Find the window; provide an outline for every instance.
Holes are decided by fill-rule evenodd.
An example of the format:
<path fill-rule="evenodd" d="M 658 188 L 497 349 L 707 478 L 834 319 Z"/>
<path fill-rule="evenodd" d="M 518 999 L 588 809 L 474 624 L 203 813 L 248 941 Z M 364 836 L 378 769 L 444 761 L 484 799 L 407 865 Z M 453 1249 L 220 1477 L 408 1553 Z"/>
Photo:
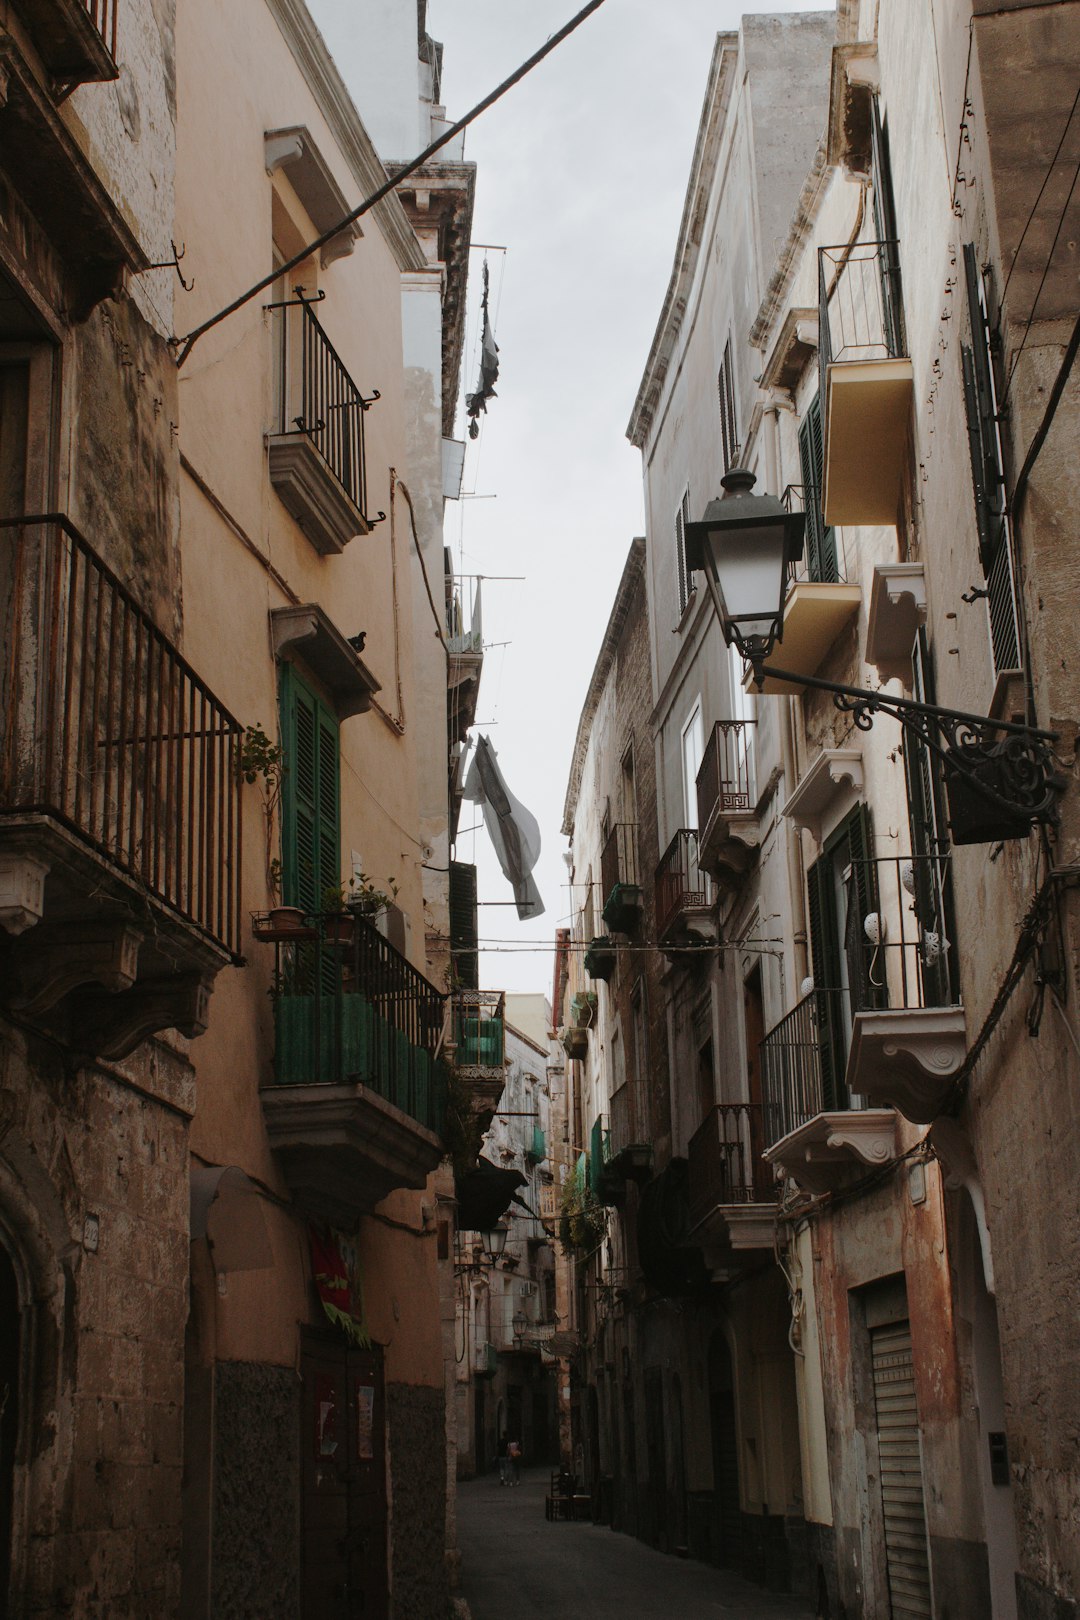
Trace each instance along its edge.
<path fill-rule="evenodd" d="M 979 267 L 973 243 L 964 245 L 965 280 L 972 339 L 971 346 L 960 344 L 980 559 L 986 581 L 991 649 L 995 674 L 1021 669 L 1020 641 L 1011 539 L 1006 508 L 1003 456 L 998 422 L 999 407 L 991 344 L 985 281 Z"/>
<path fill-rule="evenodd" d="M 723 360 L 718 375 L 718 386 L 723 467 L 725 473 L 738 461 L 739 448 L 730 337 L 725 345 Z"/>
<path fill-rule="evenodd" d="M 282 885 L 284 902 L 310 913 L 324 909 L 326 890 L 336 890 L 340 882 L 339 733 L 336 717 L 301 679 L 289 663 L 281 665 L 280 692 L 283 749 L 287 766 L 282 785 Z"/>
<path fill-rule="evenodd" d="M 682 730 L 683 793 L 684 797 L 684 815 L 682 826 L 696 831 L 698 823 L 696 778 L 701 765 L 704 748 L 702 708 L 700 697 L 696 702 Z"/>
<path fill-rule="evenodd" d="M 834 528 L 825 525 L 822 512 L 823 434 L 820 395 L 816 395 L 807 411 L 799 430 L 799 449 L 806 519 L 806 543 L 804 566 L 809 580 L 818 583 L 833 583 L 839 580 Z"/>
<path fill-rule="evenodd" d="M 684 493 L 675 517 L 676 560 L 678 579 L 679 609 L 680 618 L 685 611 L 693 593 L 686 556 L 685 537 L 685 526 L 690 521 L 688 487 Z"/>
<path fill-rule="evenodd" d="M 919 967 L 924 1003 L 929 1006 L 949 1006 L 958 1003 L 958 959 L 952 945 L 956 938 L 950 882 L 949 839 L 943 796 L 942 772 L 935 755 L 913 734 L 905 734 L 904 751 L 912 857 L 910 883 L 912 895 L 911 903 L 919 929 Z M 919 629 L 913 655 L 912 693 L 918 702 L 935 702 L 933 674 L 925 631 Z"/>
<path fill-rule="evenodd" d="M 868 807 L 859 804 L 829 839 L 821 856 L 808 870 L 808 910 L 821 1076 L 821 1107 L 826 1111 L 851 1106 L 844 1079 L 853 1018 L 857 1012 L 887 1005 L 884 972 L 866 946 L 865 920 L 878 912 L 876 871 L 873 862 L 872 824 Z"/>

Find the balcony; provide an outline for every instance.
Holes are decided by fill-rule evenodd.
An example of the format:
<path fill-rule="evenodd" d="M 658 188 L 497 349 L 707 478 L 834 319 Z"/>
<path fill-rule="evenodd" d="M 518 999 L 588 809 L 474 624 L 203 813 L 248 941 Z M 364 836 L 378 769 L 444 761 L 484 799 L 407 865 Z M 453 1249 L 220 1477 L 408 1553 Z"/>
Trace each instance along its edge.
<path fill-rule="evenodd" d="M 22 1016 L 85 1053 L 119 1060 L 156 1031 L 174 1027 L 192 1037 L 204 1032 L 213 980 L 224 963 L 239 960 L 241 797 L 237 766 L 241 729 L 72 524 L 63 516 L 0 520 L 0 616 L 7 629 L 8 652 L 0 679 L 0 922 L 8 936 L 3 947 L 3 999 Z"/>
<path fill-rule="evenodd" d="M 803 561 L 790 569 L 785 599 L 782 638 L 774 656 L 778 666 L 801 675 L 814 675 L 857 613 L 862 600 L 860 586 L 846 582 L 846 559 L 840 542 L 823 518 L 819 491 L 812 486 L 788 485 L 781 499 L 788 510 L 805 510 L 807 525 Z M 760 691 L 767 695 L 801 695 L 804 689 L 800 685 L 767 676 Z M 748 665 L 743 678 L 744 689 L 756 691 Z"/>
<path fill-rule="evenodd" d="M 15 0 L 14 9 L 28 32 L 48 72 L 59 90 L 66 92 L 85 82 L 115 80 L 119 75 L 116 61 L 119 0 Z"/>
<path fill-rule="evenodd" d="M 700 947 L 715 943 L 716 933 L 710 878 L 700 867 L 697 856 L 698 836 L 693 829 L 681 829 L 675 835 L 657 866 L 655 880 L 656 923 L 658 943 L 664 950 Z"/>
<path fill-rule="evenodd" d="M 616 823 L 610 830 L 601 851 L 601 882 L 603 898 L 602 917 L 615 932 L 630 933 L 640 920 L 643 899 L 637 860 L 637 827 L 635 823 Z"/>
<path fill-rule="evenodd" d="M 846 929 L 846 950 L 834 966 L 836 986 L 812 990 L 763 1040 L 762 1055 L 766 1157 L 815 1193 L 830 1190 L 853 1164 L 886 1164 L 895 1152 L 894 1108 L 916 1123 L 929 1123 L 942 1107 L 966 1052 L 964 1016 L 958 1001 L 948 857 L 909 857 L 853 863 L 847 887 L 871 908 Z"/>
<path fill-rule="evenodd" d="M 710 735 L 696 780 L 698 816 L 698 857 L 700 866 L 723 888 L 736 888 L 755 858 L 760 838 L 752 791 L 752 750 L 756 721 L 718 721 Z"/>
<path fill-rule="evenodd" d="M 622 1204 L 624 1179 L 614 1168 L 611 1135 L 608 1121 L 605 1116 L 600 1116 L 595 1120 L 590 1134 L 589 1173 L 589 1189 L 594 1199 L 598 1204 L 617 1207 Z"/>
<path fill-rule="evenodd" d="M 897 241 L 871 241 L 819 248 L 819 358 L 824 419 L 823 505 L 827 524 L 895 524 L 908 457 L 913 389 L 913 370 L 904 335 Z"/>
<path fill-rule="evenodd" d="M 448 728 L 451 745 L 463 740 L 474 722 L 483 662 L 481 580 L 475 579 L 471 594 L 465 589 L 465 582 L 452 576 L 448 566 L 445 582 L 446 644 L 449 656 L 447 681 L 450 698 L 448 709 Z"/>
<path fill-rule="evenodd" d="M 118 292 L 125 271 L 138 274 L 149 266 L 148 257 L 116 203 L 13 38 L 0 29 L 0 140 L 13 186 L 62 259 L 68 283 L 64 294 L 70 318 L 82 321 L 101 300 Z M 28 4 L 24 9 L 27 17 L 102 18 L 103 14 L 71 0 L 66 4 Z M 87 35 L 91 42 L 95 31 L 88 20 Z"/>
<path fill-rule="evenodd" d="M 380 395 L 362 395 L 321 326 L 313 306 L 320 299 L 308 299 L 299 288 L 297 298 L 267 306 L 273 313 L 276 329 L 278 419 L 276 429 L 267 439 L 270 478 L 280 498 L 314 547 L 322 555 L 338 554 L 355 535 L 367 535 L 386 514 L 368 515 L 364 415 Z"/>
<path fill-rule="evenodd" d="M 613 941 L 606 935 L 592 937 L 583 954 L 583 963 L 586 974 L 591 978 L 608 982 L 612 976 L 617 964 L 617 950 Z"/>
<path fill-rule="evenodd" d="M 344 912 L 306 918 L 306 938 L 278 939 L 273 984 L 275 1036 L 274 1082 L 260 1091 L 269 1140 L 297 1202 L 309 1215 L 348 1225 L 397 1187 L 421 1188 L 443 1155 L 441 1139 L 447 1075 L 438 1055 L 444 1030 L 445 999 L 365 918 Z"/>
<path fill-rule="evenodd" d="M 462 988 L 453 994 L 453 1028 L 456 1047 L 455 1068 L 470 1093 L 474 1110 L 489 1121 L 499 1103 L 505 1083 L 505 997 L 504 992 Z"/>
<path fill-rule="evenodd" d="M 630 1087 L 625 1083 L 610 1095 L 609 1134 L 612 1172 L 623 1177 L 640 1183 L 648 1179 L 652 1171 L 653 1148 L 643 1123 L 635 1119 L 635 1112 L 632 1108 Z"/>
<path fill-rule="evenodd" d="M 762 1158 L 765 1141 L 762 1105 L 744 1102 L 715 1105 L 690 1141 L 688 1155 L 691 1238 L 701 1246 L 713 1280 L 739 1270 L 739 1256 L 751 1256 L 774 1247 L 776 1188 L 775 1174 Z"/>

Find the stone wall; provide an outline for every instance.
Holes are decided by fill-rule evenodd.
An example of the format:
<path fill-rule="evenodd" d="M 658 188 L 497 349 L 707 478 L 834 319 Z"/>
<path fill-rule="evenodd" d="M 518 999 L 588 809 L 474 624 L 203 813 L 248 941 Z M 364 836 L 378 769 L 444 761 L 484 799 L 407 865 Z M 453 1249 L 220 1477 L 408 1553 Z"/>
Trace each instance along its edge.
<path fill-rule="evenodd" d="M 215 1441 L 212 1612 L 216 1620 L 295 1620 L 299 1599 L 299 1381 L 293 1368 L 224 1362 L 215 1368 Z"/>
<path fill-rule="evenodd" d="M 390 1383 L 386 1389 L 391 1481 L 391 1585 L 395 1620 L 439 1620 L 448 1610 L 449 1598 L 445 1566 L 446 1480 L 445 1455 L 445 1398 L 442 1389 Z"/>
<path fill-rule="evenodd" d="M 55 1047 L 0 1030 L 0 1235 L 21 1278 L 22 1344 L 27 1399 L 16 1457 L 16 1501 L 22 1505 L 13 1528 L 13 1613 L 29 1616 L 70 1614 L 121 1619 L 174 1615 L 178 1598 L 183 1381 L 182 1346 L 187 1307 L 188 1249 L 187 1114 L 152 1094 L 183 1095 L 191 1076 L 184 1060 L 163 1046 L 145 1047 L 120 1070 L 66 1069 Z"/>

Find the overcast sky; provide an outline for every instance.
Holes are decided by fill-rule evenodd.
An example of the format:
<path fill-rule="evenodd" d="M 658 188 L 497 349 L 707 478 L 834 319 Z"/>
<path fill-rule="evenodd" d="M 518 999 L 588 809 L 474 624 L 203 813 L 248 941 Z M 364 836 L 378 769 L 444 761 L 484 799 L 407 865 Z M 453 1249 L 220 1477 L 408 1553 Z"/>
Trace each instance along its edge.
<path fill-rule="evenodd" d="M 479 165 L 473 240 L 507 247 L 488 256 L 502 374 L 479 440 L 469 448 L 464 487 L 481 497 L 448 506 L 446 531 L 458 572 L 525 576 L 524 581 L 484 585 L 484 625 L 486 653 L 477 718 L 496 748 L 509 789 L 538 817 L 544 845 L 535 876 L 547 909 L 542 919 L 519 924 L 513 905 L 480 905 L 481 984 L 551 994 L 553 929 L 571 921 L 561 816 L 578 718 L 630 540 L 644 531 L 640 456 L 624 437 L 668 281 L 715 33 L 737 27 L 741 9 L 722 0 L 606 0 L 606 4 L 466 133 L 466 156 Z M 429 0 L 428 30 L 445 44 L 443 94 L 451 120 L 463 115 L 574 14 L 574 0 Z M 509 902 L 511 895 L 483 831 L 459 838 L 458 858 L 478 862 L 480 901 Z M 476 303 L 484 254 L 474 251 L 464 386 L 474 388 L 478 367 Z M 466 803 L 460 826 L 472 827 L 480 816 Z M 769 11 L 812 9 L 777 3 Z"/>

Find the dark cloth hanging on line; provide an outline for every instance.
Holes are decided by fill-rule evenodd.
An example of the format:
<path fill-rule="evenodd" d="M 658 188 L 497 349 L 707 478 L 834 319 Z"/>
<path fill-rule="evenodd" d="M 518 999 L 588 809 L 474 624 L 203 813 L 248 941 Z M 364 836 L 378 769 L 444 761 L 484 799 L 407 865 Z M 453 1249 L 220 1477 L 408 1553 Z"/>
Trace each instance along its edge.
<path fill-rule="evenodd" d="M 466 396 L 466 413 L 470 419 L 469 436 L 474 440 L 479 434 L 478 416 L 482 410 L 486 415 L 486 401 L 496 396 L 494 385 L 499 375 L 499 350 L 493 336 L 489 314 L 489 270 L 486 258 L 483 265 L 482 328 L 480 375 L 476 391 Z"/>

